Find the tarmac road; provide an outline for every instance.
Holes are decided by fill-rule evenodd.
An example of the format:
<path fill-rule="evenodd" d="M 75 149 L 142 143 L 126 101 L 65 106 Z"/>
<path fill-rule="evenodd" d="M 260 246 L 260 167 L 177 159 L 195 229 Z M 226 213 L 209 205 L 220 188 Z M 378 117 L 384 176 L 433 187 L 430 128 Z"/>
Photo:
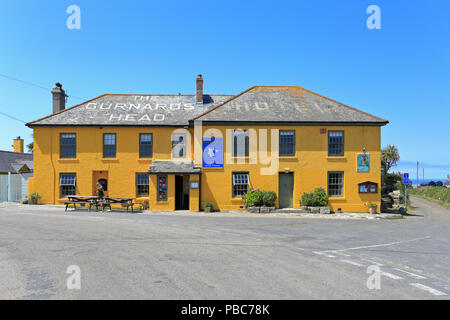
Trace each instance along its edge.
<path fill-rule="evenodd" d="M 336 219 L 320 219 L 300 217 L 224 217 L 185 215 L 102 213 L 79 211 L 64 212 L 62 207 L 0 204 L 0 299 L 450 299 L 450 211 L 427 201 L 413 197 L 414 214 L 404 219 L 388 220 Z M 80 271 L 80 289 L 68 289 L 66 282 L 74 276 L 67 273 L 68 266 L 78 266 Z M 376 277 L 378 273 L 366 273 L 369 266 L 380 269 L 380 289 L 368 289 L 367 284 L 368 276 Z"/>

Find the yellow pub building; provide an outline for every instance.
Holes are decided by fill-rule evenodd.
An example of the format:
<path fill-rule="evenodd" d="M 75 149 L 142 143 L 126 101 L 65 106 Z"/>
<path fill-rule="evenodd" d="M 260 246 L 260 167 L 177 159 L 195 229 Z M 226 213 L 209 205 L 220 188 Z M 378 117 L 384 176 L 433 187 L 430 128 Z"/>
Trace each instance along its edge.
<path fill-rule="evenodd" d="M 137 203 L 148 200 L 150 210 L 182 210 L 201 211 L 208 202 L 218 210 L 246 209 L 242 197 L 248 190 L 257 189 L 277 192 L 276 208 L 299 208 L 302 194 L 320 187 L 327 190 L 331 211 L 368 212 L 367 203 L 375 203 L 380 207 L 381 129 L 388 121 L 343 104 L 298 86 L 254 86 L 236 95 L 203 94 L 203 78 L 199 74 L 196 80 L 196 95 L 105 94 L 69 108 L 65 108 L 65 92 L 58 82 L 53 90 L 53 114 L 26 124 L 33 129 L 34 145 L 34 175 L 28 182 L 29 194 L 39 192 L 41 203 L 60 204 L 66 201 L 68 195 L 97 195 L 97 183 L 102 184 L 106 196 L 135 198 Z"/>

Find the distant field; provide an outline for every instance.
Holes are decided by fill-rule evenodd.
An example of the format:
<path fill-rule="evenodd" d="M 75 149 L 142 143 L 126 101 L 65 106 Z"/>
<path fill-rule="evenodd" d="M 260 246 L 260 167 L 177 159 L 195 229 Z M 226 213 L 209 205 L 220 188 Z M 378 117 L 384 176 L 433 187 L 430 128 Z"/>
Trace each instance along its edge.
<path fill-rule="evenodd" d="M 450 188 L 442 187 L 433 187 L 428 187 L 414 189 L 410 189 L 408 190 L 408 194 L 412 195 L 416 195 L 425 198 L 434 200 L 443 205 L 449 208 L 450 208 Z"/>

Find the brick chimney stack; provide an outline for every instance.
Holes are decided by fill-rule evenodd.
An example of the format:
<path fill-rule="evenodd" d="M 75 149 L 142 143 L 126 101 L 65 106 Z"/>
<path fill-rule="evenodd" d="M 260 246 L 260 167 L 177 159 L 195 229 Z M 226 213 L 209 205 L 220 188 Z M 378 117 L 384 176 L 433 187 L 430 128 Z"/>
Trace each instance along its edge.
<path fill-rule="evenodd" d="M 17 138 L 13 140 L 13 152 L 20 153 L 24 153 L 24 141 L 19 135 Z"/>
<path fill-rule="evenodd" d="M 198 74 L 196 81 L 196 102 L 202 104 L 203 102 L 203 79 L 201 74 Z"/>
<path fill-rule="evenodd" d="M 60 111 L 65 109 L 65 99 L 66 95 L 64 89 L 63 91 L 62 86 L 63 85 L 58 82 L 52 90 L 51 92 L 53 97 L 53 113 Z"/>

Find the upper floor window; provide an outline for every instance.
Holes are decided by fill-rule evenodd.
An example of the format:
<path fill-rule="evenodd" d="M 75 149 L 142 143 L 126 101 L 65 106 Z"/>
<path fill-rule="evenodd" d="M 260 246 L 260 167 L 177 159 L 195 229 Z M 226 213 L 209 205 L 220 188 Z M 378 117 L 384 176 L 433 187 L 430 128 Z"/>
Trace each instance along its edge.
<path fill-rule="evenodd" d="M 115 158 L 116 156 L 116 134 L 112 133 L 113 134 L 103 134 L 103 158 Z"/>
<path fill-rule="evenodd" d="M 232 196 L 235 197 L 242 197 L 248 192 L 249 180 L 249 175 L 246 171 L 242 173 L 234 173 L 232 174 L 233 182 Z"/>
<path fill-rule="evenodd" d="M 344 131 L 329 131 L 328 134 L 328 156 L 343 156 L 344 154 Z"/>
<path fill-rule="evenodd" d="M 61 133 L 60 136 L 60 158 L 76 158 L 76 134 L 74 133 Z"/>
<path fill-rule="evenodd" d="M 294 156 L 295 154 L 295 131 L 284 131 L 280 130 L 279 133 L 279 156 Z"/>
<path fill-rule="evenodd" d="M 331 197 L 342 197 L 343 195 L 343 181 L 344 173 L 342 172 L 328 172 L 328 196 Z"/>
<path fill-rule="evenodd" d="M 61 173 L 60 176 L 60 198 L 64 198 L 70 195 L 75 195 L 76 193 L 76 174 L 74 173 Z"/>
<path fill-rule="evenodd" d="M 233 134 L 232 132 L 233 138 L 233 157 L 244 157 L 249 156 L 249 135 L 248 130 L 233 130 Z"/>
<path fill-rule="evenodd" d="M 148 173 L 137 173 L 136 176 L 136 193 L 137 197 L 149 196 L 149 177 Z"/>
<path fill-rule="evenodd" d="M 172 136 L 172 157 L 175 158 L 185 158 L 186 156 L 186 134 L 184 133 L 174 133 Z"/>
<path fill-rule="evenodd" d="M 152 135 L 151 133 L 149 134 L 140 134 L 139 148 L 140 148 L 139 152 L 140 154 L 140 158 L 151 158 L 152 156 L 152 148 L 153 146 Z"/>

